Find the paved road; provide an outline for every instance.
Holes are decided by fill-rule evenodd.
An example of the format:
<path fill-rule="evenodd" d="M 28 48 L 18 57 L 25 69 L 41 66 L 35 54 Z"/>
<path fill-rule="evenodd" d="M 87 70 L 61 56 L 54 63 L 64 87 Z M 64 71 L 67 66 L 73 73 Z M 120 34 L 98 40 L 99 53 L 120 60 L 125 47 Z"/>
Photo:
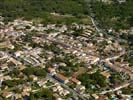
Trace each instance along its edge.
<path fill-rule="evenodd" d="M 94 26 L 97 31 L 100 35 L 104 35 L 103 34 L 107 36 L 107 38 L 111 38 L 112 40 L 116 40 L 120 42 L 121 41 L 126 41 L 124 39 L 113 36 L 108 34 L 108 32 L 104 30 L 100 27 L 97 25 L 101 23 L 96 22 L 98 21 L 94 19 L 95 14 L 94 13 L 92 8 L 91 7 L 91 3 L 89 3 L 93 0 L 85 0 L 88 5 L 88 8 L 90 12 L 89 11 L 91 19 Z M 94 1 L 95 1 L 96 0 L 94 0 Z"/>
<path fill-rule="evenodd" d="M 75 50 L 79 52 L 81 52 L 81 49 L 78 48 L 67 44 L 60 41 L 55 38 L 49 37 L 47 37 L 49 36 L 45 34 L 44 33 L 42 37 L 47 40 L 56 44 L 60 45 L 64 48 L 73 50 L 74 51 Z M 94 55 L 88 52 L 83 52 L 86 53 L 88 55 L 94 56 Z"/>
<path fill-rule="evenodd" d="M 90 99 L 86 96 L 84 96 L 80 94 L 74 90 L 70 88 L 66 85 L 60 82 L 54 78 L 49 74 L 47 74 L 47 78 L 54 80 L 53 81 L 58 83 L 68 90 L 73 93 L 74 96 L 79 97 L 84 100 L 88 100 Z"/>
<path fill-rule="evenodd" d="M 113 89 L 111 89 L 107 91 L 103 91 L 100 93 L 98 93 L 104 95 L 104 94 L 117 91 L 123 88 L 127 87 L 131 84 L 133 83 L 132 79 L 131 81 L 124 83 L 117 87 Z"/>
<path fill-rule="evenodd" d="M 126 41 L 124 39 L 118 38 L 107 34 L 107 32 L 106 32 L 102 29 L 99 27 L 98 27 L 96 23 L 99 23 L 92 17 L 95 16 L 94 12 L 93 14 L 93 9 L 91 8 L 90 1 L 92 0 L 86 0 L 86 3 L 88 3 L 88 9 L 90 9 L 90 14 L 91 16 L 90 16 L 93 24 L 95 28 L 99 34 L 103 34 L 107 35 L 107 36 L 112 38 L 112 40 L 115 40 L 120 42 L 121 41 Z M 123 52 L 119 55 L 118 56 L 110 57 L 109 58 L 100 60 L 100 62 L 101 62 L 109 60 L 114 60 L 120 57 L 120 56 L 125 54 L 125 49 L 124 52 Z M 131 73 L 132 75 L 132 71 L 128 70 L 125 68 L 121 68 L 123 67 L 119 68 L 125 72 L 126 70 L 127 73 Z M 93 15 L 94 16 L 92 16 L 92 15 Z"/>
<path fill-rule="evenodd" d="M 90 17 L 93 25 L 98 33 L 101 34 L 105 32 L 97 26 L 98 22 L 94 19 L 95 14 L 93 13 L 93 9 L 91 7 L 91 3 L 89 3 L 93 0 L 85 0 L 88 6 L 88 8 L 90 12 L 88 13 L 90 13 Z"/>
<path fill-rule="evenodd" d="M 49 41 L 57 44 L 62 46 L 63 48 L 72 49 L 74 51 L 75 50 L 79 52 L 81 52 L 81 49 L 79 49 L 75 47 L 73 47 L 65 43 L 59 41 L 54 38 L 48 37 L 48 35 L 44 34 L 43 33 L 43 38 Z M 125 50 L 124 49 L 120 55 L 112 56 L 114 57 L 109 57 L 105 59 L 100 59 L 100 62 L 103 62 L 107 60 L 113 60 L 117 59 L 121 56 L 125 54 Z M 83 52 L 86 53 L 87 56 L 94 56 L 94 55 L 88 52 Z"/>
<path fill-rule="evenodd" d="M 53 81 L 58 83 L 62 85 L 62 86 L 68 90 L 73 93 L 74 96 L 79 97 L 84 100 L 88 100 L 89 98 L 86 96 L 84 96 L 78 93 L 74 90 L 70 88 L 66 85 L 53 78 L 50 74 L 47 74 L 47 78 L 49 78 L 53 80 Z M 15 58 L 13 55 L 9 55 L 15 59 L 20 60 L 20 59 Z M 6 73 L 3 74 L 5 74 L 10 73 L 8 72 L 12 71 L 12 69 Z"/>
<path fill-rule="evenodd" d="M 73 51 L 76 50 L 79 52 L 81 52 L 81 50 L 75 47 L 73 47 L 64 43 L 59 41 L 54 38 L 49 37 L 45 34 L 43 34 L 43 38 L 51 42 L 61 45 L 63 48 L 72 49 Z M 117 59 L 121 56 L 125 54 L 125 50 L 123 50 L 120 54 L 115 56 L 104 59 L 101 59 L 96 62 L 104 62 Z M 110 67 L 112 66 L 109 67 L 117 71 L 119 71 L 119 68 L 122 72 L 123 71 L 127 73 L 131 73 L 131 74 L 133 73 L 125 68 L 121 67 L 116 66 L 118 67 L 112 67 L 114 66 Z M 95 56 L 87 52 L 85 52 L 86 54 L 86 56 Z"/>

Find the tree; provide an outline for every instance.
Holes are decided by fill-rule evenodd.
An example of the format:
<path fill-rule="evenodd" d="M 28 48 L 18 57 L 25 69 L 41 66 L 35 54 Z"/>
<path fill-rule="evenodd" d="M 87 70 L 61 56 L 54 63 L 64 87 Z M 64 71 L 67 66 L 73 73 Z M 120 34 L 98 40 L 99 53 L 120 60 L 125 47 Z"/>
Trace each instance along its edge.
<path fill-rule="evenodd" d="M 102 75 L 101 75 L 99 71 L 96 72 L 92 74 L 89 74 L 85 73 L 81 75 L 78 76 L 78 78 L 86 88 L 90 88 L 91 86 L 91 84 L 96 85 L 97 84 L 101 86 L 101 87 L 105 87 L 107 83 L 106 82 L 106 78 Z"/>
<path fill-rule="evenodd" d="M 74 29 L 74 31 L 73 35 L 77 37 L 78 36 L 80 36 L 83 32 L 83 28 L 79 28 L 81 29 Z"/>
<path fill-rule="evenodd" d="M 45 69 L 37 68 L 34 70 L 34 74 L 37 76 L 46 77 L 46 73 Z"/>
<path fill-rule="evenodd" d="M 111 83 L 115 84 L 119 84 L 119 83 L 123 82 L 122 77 L 119 72 L 115 72 L 117 73 L 113 73 L 110 78 Z"/>
<path fill-rule="evenodd" d="M 14 69 L 8 74 L 11 75 L 12 75 L 16 77 L 17 76 L 21 73 L 20 72 L 18 69 Z"/>
<path fill-rule="evenodd" d="M 34 94 L 32 93 L 30 93 L 29 100 L 35 100 Z"/>
<path fill-rule="evenodd" d="M 133 91 L 132 88 L 128 87 L 127 88 L 123 88 L 122 91 L 123 94 L 130 94 L 128 95 L 132 94 Z"/>
<path fill-rule="evenodd" d="M 9 87 L 14 87 L 15 83 L 14 85 L 13 81 L 9 80 L 7 80 L 3 82 L 3 85 L 5 85 Z"/>
<path fill-rule="evenodd" d="M 92 7 L 96 17 L 96 20 L 100 23 L 100 27 L 107 29 L 112 28 L 118 31 L 120 29 L 129 29 L 132 25 L 131 18 L 133 14 L 133 12 L 131 12 L 133 9 L 132 4 L 133 6 L 133 4 L 132 0 L 128 0 L 124 3 L 120 4 L 117 2 L 112 1 L 114 2 L 110 4 L 103 3 L 105 2 L 95 1 L 91 2 Z"/>
<path fill-rule="evenodd" d="M 51 18 L 50 13 L 52 12 L 56 12 L 62 14 L 69 14 L 77 16 L 81 15 L 88 14 L 88 10 L 87 5 L 84 1 L 84 0 L 66 0 L 61 1 L 59 0 L 14 0 L 16 1 L 10 0 L 1 0 L 0 2 L 0 6 L 1 12 L 3 17 L 5 17 L 5 22 L 11 21 L 15 19 L 20 17 L 24 17 L 26 19 L 41 18 L 46 20 L 44 21 L 48 23 L 51 22 L 55 23 L 57 22 L 61 22 L 58 20 L 55 19 L 57 18 Z M 66 20 L 65 22 L 67 22 Z"/>
<path fill-rule="evenodd" d="M 96 72 L 90 75 L 90 78 L 95 81 L 93 82 L 95 83 L 101 86 L 101 87 L 105 87 L 106 85 L 106 78 L 102 75 L 101 75 L 99 71 Z"/>
<path fill-rule="evenodd" d="M 28 76 L 30 75 L 34 75 L 44 77 L 46 77 L 46 73 L 45 69 L 41 68 L 32 67 L 28 67 L 24 69 L 23 72 L 25 74 Z"/>
<path fill-rule="evenodd" d="M 38 92 L 34 94 L 35 98 L 40 99 L 38 98 L 44 99 L 45 97 L 45 100 L 55 100 L 55 96 L 54 98 L 52 91 L 48 89 L 43 89 Z"/>
<path fill-rule="evenodd" d="M 28 75 L 28 76 L 33 74 L 34 72 L 34 68 L 32 67 L 28 67 L 24 69 L 23 72 L 24 74 Z"/>

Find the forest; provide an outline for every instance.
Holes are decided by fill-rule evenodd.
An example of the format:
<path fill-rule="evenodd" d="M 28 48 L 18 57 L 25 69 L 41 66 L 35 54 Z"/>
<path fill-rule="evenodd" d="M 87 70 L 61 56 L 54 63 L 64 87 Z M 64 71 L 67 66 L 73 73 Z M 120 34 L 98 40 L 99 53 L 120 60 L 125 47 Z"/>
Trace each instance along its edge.
<path fill-rule="evenodd" d="M 116 30 L 123 29 L 129 29 L 132 25 L 133 27 L 133 1 L 131 0 L 126 0 L 126 2 L 119 4 L 121 3 L 117 2 L 119 0 L 113 0 L 113 3 L 109 4 L 98 1 L 92 2 L 92 8 L 94 12 L 96 19 L 97 20 L 99 21 L 101 27 L 106 28 L 104 29 L 112 28 Z"/>
<path fill-rule="evenodd" d="M 24 17 L 25 19 L 42 18 L 48 19 L 48 18 L 50 15 L 50 13 L 54 13 L 52 12 L 63 14 L 69 14 L 75 16 L 79 16 L 83 15 L 88 14 L 88 10 L 86 6 L 87 6 L 85 2 L 83 1 L 85 0 L 0 0 L 0 15 L 2 15 L 5 19 L 6 22 L 10 21 L 16 18 Z"/>
<path fill-rule="evenodd" d="M 58 23 L 67 22 L 69 23 L 79 21 L 80 18 L 85 15 L 90 15 L 90 10 L 86 1 L 84 0 L 0 0 L 0 15 L 4 17 L 5 18 L 5 22 L 11 21 L 11 20 L 22 17 L 26 19 L 42 18 L 43 20 L 43 22 L 51 22 Z M 113 3 L 109 4 L 101 2 L 96 0 L 92 0 L 92 2 L 90 3 L 96 18 L 96 19 L 101 27 L 107 29 L 112 28 L 116 30 L 123 29 L 129 29 L 132 25 L 133 27 L 133 1 L 131 0 L 127 0 L 124 3 L 120 4 L 117 2 L 119 0 L 113 0 Z M 67 14 L 75 16 L 75 18 L 66 18 L 60 19 L 62 18 L 56 18 L 50 15 L 52 14 L 49 13 L 59 13 L 62 15 Z"/>

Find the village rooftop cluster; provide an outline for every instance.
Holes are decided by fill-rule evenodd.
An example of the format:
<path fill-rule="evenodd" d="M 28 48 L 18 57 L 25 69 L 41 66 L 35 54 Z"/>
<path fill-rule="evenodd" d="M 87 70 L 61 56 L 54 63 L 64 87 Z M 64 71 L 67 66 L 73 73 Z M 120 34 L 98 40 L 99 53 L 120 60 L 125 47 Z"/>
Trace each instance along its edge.
<path fill-rule="evenodd" d="M 78 24 L 74 23 L 70 25 L 56 24 L 46 24 L 48 25 L 39 24 L 21 19 L 17 19 L 12 22 L 9 22 L 6 26 L 3 22 L 1 17 L 0 42 L 0 98 L 8 99 L 11 100 L 11 99 L 20 100 L 26 98 L 41 98 L 43 97 L 48 98 L 51 100 L 81 100 L 79 99 L 87 100 L 91 99 L 98 100 L 108 100 L 110 97 L 114 100 L 122 99 L 125 100 L 131 100 L 131 94 L 125 94 L 126 89 L 131 89 L 133 86 L 131 85 L 133 76 L 132 67 L 129 67 L 129 63 L 123 60 L 123 57 L 126 53 L 125 47 L 118 42 L 120 41 L 114 40 L 110 37 L 107 37 L 102 34 L 97 32 L 93 24 L 87 25 Z"/>

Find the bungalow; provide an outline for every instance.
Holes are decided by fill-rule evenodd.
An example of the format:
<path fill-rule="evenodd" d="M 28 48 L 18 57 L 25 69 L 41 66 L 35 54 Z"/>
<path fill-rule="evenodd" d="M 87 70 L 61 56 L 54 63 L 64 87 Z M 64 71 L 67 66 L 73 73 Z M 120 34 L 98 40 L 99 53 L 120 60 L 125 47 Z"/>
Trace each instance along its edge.
<path fill-rule="evenodd" d="M 63 91 L 63 88 L 59 85 L 58 84 L 57 89 L 59 92 Z"/>
<path fill-rule="evenodd" d="M 57 92 L 57 88 L 55 87 L 52 88 L 53 92 Z"/>
<path fill-rule="evenodd" d="M 12 96 L 14 94 L 11 92 L 4 91 L 6 92 L 3 92 L 2 96 L 7 99 L 8 98 Z"/>
<path fill-rule="evenodd" d="M 31 87 L 29 86 L 24 86 L 23 88 L 23 92 L 27 92 L 31 91 Z"/>
<path fill-rule="evenodd" d="M 5 80 L 11 80 L 12 79 L 11 76 L 7 75 L 2 78 Z"/>
<path fill-rule="evenodd" d="M 20 94 L 15 94 L 15 99 L 17 100 L 22 98 L 22 95 Z"/>
<path fill-rule="evenodd" d="M 31 94 L 25 91 L 23 91 L 22 94 L 23 98 L 25 96 L 29 96 Z"/>
<path fill-rule="evenodd" d="M 96 94 L 92 94 L 92 96 L 95 100 L 99 98 L 100 97 Z"/>
<path fill-rule="evenodd" d="M 13 58 L 10 58 L 9 62 L 10 61 L 16 65 L 17 67 L 17 65 L 21 65 L 23 64 L 19 61 Z"/>
<path fill-rule="evenodd" d="M 0 69 L 3 70 L 8 69 L 8 65 L 6 64 L 2 64 L 1 66 L 0 64 Z"/>
<path fill-rule="evenodd" d="M 81 94 L 83 94 L 83 93 L 85 90 L 85 86 L 79 85 L 76 86 L 76 91 Z"/>
<path fill-rule="evenodd" d="M 14 49 L 14 47 L 11 43 L 10 41 L 7 41 L 0 43 L 0 48 L 5 48 Z"/>
<path fill-rule="evenodd" d="M 50 66 L 47 70 L 51 75 L 55 75 L 56 73 L 54 68 L 50 68 Z"/>
<path fill-rule="evenodd" d="M 38 77 L 34 75 L 30 75 L 30 77 L 33 81 L 37 81 L 38 79 Z"/>
<path fill-rule="evenodd" d="M 111 76 L 109 72 L 105 71 L 101 72 L 102 75 L 107 78 L 107 79 Z"/>
<path fill-rule="evenodd" d="M 69 82 L 68 78 L 60 74 L 57 74 L 53 76 L 53 77 L 62 83 L 66 83 L 65 84 Z"/>
<path fill-rule="evenodd" d="M 81 82 L 75 78 L 71 78 L 71 81 L 76 84 L 79 85 L 81 84 Z"/>
<path fill-rule="evenodd" d="M 126 2 L 126 0 L 117 0 L 120 4 Z"/>
<path fill-rule="evenodd" d="M 65 96 L 67 95 L 71 93 L 67 90 L 64 90 L 63 93 L 64 97 Z"/>
<path fill-rule="evenodd" d="M 20 65 L 18 66 L 19 70 L 22 70 L 26 68 L 26 66 L 22 65 Z"/>
<path fill-rule="evenodd" d="M 23 55 L 23 52 L 21 51 L 17 51 L 14 53 L 15 57 L 20 57 L 22 53 Z"/>
<path fill-rule="evenodd" d="M 37 83 L 41 88 L 41 86 L 45 86 L 45 85 L 47 82 L 48 81 L 44 79 L 37 82 Z"/>

